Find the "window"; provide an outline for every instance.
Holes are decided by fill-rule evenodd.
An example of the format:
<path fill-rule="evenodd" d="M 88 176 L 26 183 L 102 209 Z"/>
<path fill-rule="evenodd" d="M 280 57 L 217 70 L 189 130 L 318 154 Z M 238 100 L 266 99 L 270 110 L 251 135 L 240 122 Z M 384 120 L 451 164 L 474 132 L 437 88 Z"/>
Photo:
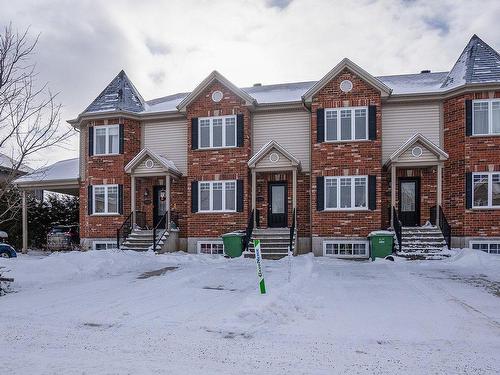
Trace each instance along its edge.
<path fill-rule="evenodd" d="M 323 241 L 323 251 L 325 256 L 330 256 L 342 258 L 356 257 L 357 258 L 364 257 L 368 257 L 368 253 L 369 245 L 367 241 L 359 241 L 341 240 L 336 241 Z"/>
<path fill-rule="evenodd" d="M 107 242 L 101 241 L 94 241 L 93 244 L 93 250 L 105 250 L 116 249 L 117 247 L 117 246 L 116 242 L 106 241 Z"/>
<path fill-rule="evenodd" d="M 500 172 L 486 172 L 482 173 L 473 173 L 473 207 L 478 208 L 500 208 Z"/>
<path fill-rule="evenodd" d="M 325 210 L 352 210 L 367 209 L 368 184 L 367 181 L 369 177 L 365 176 L 341 176 L 337 177 L 325 177 Z"/>
<path fill-rule="evenodd" d="M 211 148 L 234 147 L 236 146 L 236 116 L 225 116 L 221 117 L 215 117 L 199 118 L 199 142 L 200 148 Z"/>
<path fill-rule="evenodd" d="M 473 135 L 492 135 L 496 134 L 500 135 L 500 99 L 493 100 L 479 100 L 473 101 Z"/>
<path fill-rule="evenodd" d="M 212 212 L 236 212 L 236 181 L 204 181 L 199 183 L 199 211 Z"/>
<path fill-rule="evenodd" d="M 356 107 L 352 108 L 325 109 L 325 121 L 326 125 L 325 130 L 325 140 L 328 141 L 368 140 L 368 112 L 367 107 Z"/>
<path fill-rule="evenodd" d="M 96 126 L 94 129 L 94 155 L 119 154 L 119 125 L 110 125 L 106 126 Z"/>
<path fill-rule="evenodd" d="M 490 254 L 496 254 L 500 255 L 500 239 L 498 242 L 482 241 L 471 241 L 470 243 L 470 247 L 475 250 L 480 250 Z"/>
<path fill-rule="evenodd" d="M 93 188 L 93 214 L 118 214 L 118 185 L 94 185 Z"/>
<path fill-rule="evenodd" d="M 221 241 L 200 241 L 197 243 L 198 253 L 201 254 L 224 254 L 224 249 L 223 242 Z"/>

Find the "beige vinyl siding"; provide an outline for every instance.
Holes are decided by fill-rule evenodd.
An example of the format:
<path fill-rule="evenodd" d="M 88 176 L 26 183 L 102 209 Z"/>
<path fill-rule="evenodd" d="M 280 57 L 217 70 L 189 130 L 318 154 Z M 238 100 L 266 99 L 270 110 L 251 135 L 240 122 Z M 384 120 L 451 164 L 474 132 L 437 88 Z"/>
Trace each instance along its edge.
<path fill-rule="evenodd" d="M 187 175 L 187 157 L 188 127 L 186 118 L 178 120 L 157 122 L 147 122 L 143 123 L 143 143 L 142 148 L 146 147 L 152 151 L 173 161 L 176 166 L 183 175 Z"/>
<path fill-rule="evenodd" d="M 164 173 L 164 167 L 155 161 L 154 160 L 154 164 L 153 168 L 148 168 L 145 164 L 146 162 L 149 158 L 146 157 L 134 170 L 135 175 L 136 174 L 151 174 L 151 175 Z"/>
<path fill-rule="evenodd" d="M 279 170 L 279 168 L 288 169 L 292 168 L 292 164 L 286 156 L 285 156 L 280 152 L 274 149 L 273 149 L 265 155 L 256 165 L 257 168 L 260 169 Z M 279 160 L 276 162 L 272 162 L 269 158 L 269 157 L 272 153 L 276 153 L 279 157 Z"/>
<path fill-rule="evenodd" d="M 418 142 L 417 142 L 407 150 L 400 155 L 398 159 L 399 162 L 435 162 L 438 160 L 437 156 L 426 148 L 426 146 Z M 412 152 L 413 148 L 419 146 L 422 150 L 422 156 L 418 157 L 413 156 Z"/>
<path fill-rule="evenodd" d="M 420 133 L 438 146 L 441 146 L 441 112 L 439 103 L 430 103 L 428 104 L 387 104 L 382 107 L 382 140 L 383 162 L 385 163 L 393 152 L 397 150 L 400 146 L 416 133 Z"/>
<path fill-rule="evenodd" d="M 82 182 L 85 178 L 85 168 L 88 156 L 88 149 L 87 151 L 88 143 L 88 129 L 85 127 L 81 127 L 80 130 L 80 134 L 79 157 L 79 175 Z"/>
<path fill-rule="evenodd" d="M 303 171 L 310 171 L 310 113 L 304 110 L 300 111 L 294 111 L 259 112 L 254 114 L 253 119 L 253 155 L 259 151 L 263 146 L 271 140 L 276 141 L 301 162 L 301 167 Z"/>

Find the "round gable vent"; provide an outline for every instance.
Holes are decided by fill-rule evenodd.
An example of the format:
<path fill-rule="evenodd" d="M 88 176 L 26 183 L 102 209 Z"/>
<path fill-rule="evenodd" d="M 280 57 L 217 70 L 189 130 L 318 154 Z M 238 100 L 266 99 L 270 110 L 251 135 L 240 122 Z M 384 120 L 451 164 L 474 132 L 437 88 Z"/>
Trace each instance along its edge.
<path fill-rule="evenodd" d="M 275 152 L 274 152 L 269 155 L 269 159 L 272 163 L 276 163 L 278 162 L 280 158 L 278 154 Z"/>
<path fill-rule="evenodd" d="M 413 148 L 411 152 L 413 156 L 417 158 L 421 156 L 423 152 L 422 148 L 418 146 L 417 146 L 413 147 Z"/>
<path fill-rule="evenodd" d="M 345 93 L 350 92 L 353 88 L 353 83 L 349 80 L 343 80 L 340 84 L 340 90 Z"/>
<path fill-rule="evenodd" d="M 219 102 L 221 101 L 223 97 L 223 93 L 220 91 L 218 90 L 213 92 L 211 97 L 214 103 L 215 102 Z"/>
<path fill-rule="evenodd" d="M 154 166 L 154 161 L 151 159 L 147 159 L 145 162 L 146 169 L 147 168 L 152 169 Z"/>

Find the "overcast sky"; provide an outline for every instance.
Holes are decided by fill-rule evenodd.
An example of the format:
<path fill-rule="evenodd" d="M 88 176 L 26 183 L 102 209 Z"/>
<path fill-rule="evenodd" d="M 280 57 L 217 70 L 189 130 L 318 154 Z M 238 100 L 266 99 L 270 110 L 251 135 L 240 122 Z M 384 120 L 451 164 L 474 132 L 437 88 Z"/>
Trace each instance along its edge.
<path fill-rule="evenodd" d="M 35 57 L 41 80 L 48 81 L 52 90 L 60 93 L 58 98 L 63 105 L 63 120 L 74 118 L 96 97 L 121 69 L 125 70 L 146 101 L 157 97 L 191 90 L 215 68 L 238 86 L 249 86 L 257 82 L 265 84 L 312 80 L 318 80 L 344 57 L 348 57 L 373 75 L 382 75 L 418 72 L 423 69 L 448 71 L 474 32 L 494 48 L 500 51 L 500 2 L 496 0 L 423 0 L 355 0 L 264 0 L 244 1 L 234 0 L 164 1 L 142 0 L 116 1 L 24 0 L 0 0 L 0 26 L 12 22 L 16 29 L 31 27 L 32 35 L 41 34 Z M 54 150 L 38 157 L 34 164 L 50 162 L 79 155 L 76 136 L 67 150 Z"/>

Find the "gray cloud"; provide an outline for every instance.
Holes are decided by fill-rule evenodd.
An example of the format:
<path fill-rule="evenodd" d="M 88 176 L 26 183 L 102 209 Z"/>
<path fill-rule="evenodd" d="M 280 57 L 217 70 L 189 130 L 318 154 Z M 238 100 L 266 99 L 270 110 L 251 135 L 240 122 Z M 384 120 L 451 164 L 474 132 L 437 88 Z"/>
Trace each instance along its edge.
<path fill-rule="evenodd" d="M 246 86 L 256 82 L 269 83 L 317 80 L 344 57 L 348 57 L 374 75 L 417 72 L 422 69 L 449 70 L 472 34 L 476 33 L 495 48 L 500 49 L 500 30 L 497 26 L 500 13 L 497 0 L 483 0 L 480 7 L 474 2 L 463 0 L 414 0 L 410 1 L 378 0 L 308 0 L 202 1 L 197 0 L 143 1 L 108 1 L 30 0 L 18 1 L 0 0 L 0 26 L 12 21 L 15 27 L 22 29 L 30 25 L 33 34 L 42 33 L 35 57 L 41 81 L 48 81 L 52 90 L 60 92 L 64 119 L 76 117 L 123 68 L 146 100 L 153 98 L 191 90 L 212 70 L 217 69 L 237 85 Z M 38 158 L 54 160 L 76 156 L 78 145 L 75 138 L 72 143 L 72 151 L 56 151 Z"/>

